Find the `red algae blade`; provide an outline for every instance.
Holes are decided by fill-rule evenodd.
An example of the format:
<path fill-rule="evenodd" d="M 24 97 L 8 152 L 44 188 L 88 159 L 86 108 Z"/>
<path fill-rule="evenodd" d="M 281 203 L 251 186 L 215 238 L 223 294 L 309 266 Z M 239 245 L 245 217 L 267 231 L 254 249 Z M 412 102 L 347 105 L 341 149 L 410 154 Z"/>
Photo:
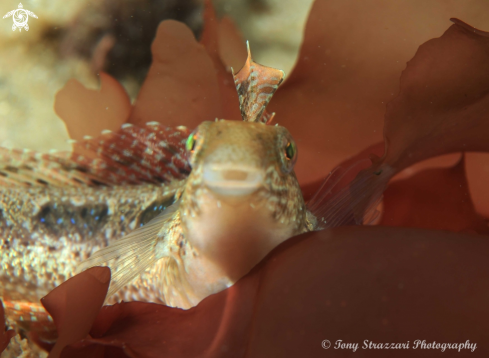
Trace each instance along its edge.
<path fill-rule="evenodd" d="M 183 24 L 173 20 L 165 20 L 159 25 L 155 39 L 152 45 L 153 61 L 134 106 L 129 122 L 141 126 L 148 122 L 156 121 L 168 126 L 175 126 L 184 125 L 190 128 L 194 128 L 203 121 L 212 120 L 217 117 L 221 118 L 221 102 L 219 92 L 219 86 L 215 74 L 215 70 L 211 59 L 202 45 L 198 44 L 189 28 Z"/>
<path fill-rule="evenodd" d="M 385 120 L 384 134 L 388 145 L 384 162 L 400 170 L 429 157 L 460 151 L 489 151 L 489 123 L 486 109 L 489 104 L 489 53 L 486 49 L 489 45 L 489 37 L 468 30 L 466 26 L 454 24 L 440 37 L 422 44 L 402 75 L 400 94 L 388 104 Z"/>
<path fill-rule="evenodd" d="M 128 120 L 131 109 L 129 97 L 120 83 L 109 75 L 101 71 L 100 76 L 101 87 L 99 91 L 89 90 L 76 80 L 70 80 L 66 84 L 56 95 L 54 107 L 57 115 L 64 121 L 71 139 L 79 140 L 87 135 L 92 136 L 96 136 L 103 130 L 117 130 L 124 123 Z"/>
<path fill-rule="evenodd" d="M 52 315 L 58 331 L 58 339 L 55 345 L 49 354 L 49 358 L 55 358 L 59 357 L 64 347 L 68 345 L 76 342 L 86 337 L 105 299 L 110 281 L 110 269 L 106 267 L 95 267 L 85 271 L 82 273 L 71 278 L 56 288 L 41 300 L 41 302 L 48 312 Z"/>
<path fill-rule="evenodd" d="M 396 181 L 390 184 L 384 194 L 384 213 L 380 225 L 391 226 L 414 227 L 429 229 L 446 230 L 457 232 L 467 232 L 483 234 L 489 234 L 487 222 L 476 213 L 471 199 L 467 181 L 465 175 L 465 168 L 463 159 L 453 167 L 421 170 L 409 178 Z"/>
<path fill-rule="evenodd" d="M 232 21 L 223 19 L 222 22 L 218 19 L 211 1 L 207 0 L 204 4 L 204 27 L 200 42 L 205 48 L 212 60 L 215 70 L 218 83 L 222 109 L 221 115 L 215 117 L 222 118 L 239 120 L 240 116 L 238 104 L 239 103 L 238 96 L 235 89 L 232 74 L 229 67 L 225 63 L 225 58 L 234 57 L 239 57 L 240 52 L 245 51 L 245 55 L 239 65 L 240 67 L 246 58 L 246 49 L 244 43 L 240 37 Z M 224 36 L 222 31 L 229 32 Z M 225 53 L 226 57 L 221 56 Z M 226 44 L 226 50 L 223 49 Z"/>

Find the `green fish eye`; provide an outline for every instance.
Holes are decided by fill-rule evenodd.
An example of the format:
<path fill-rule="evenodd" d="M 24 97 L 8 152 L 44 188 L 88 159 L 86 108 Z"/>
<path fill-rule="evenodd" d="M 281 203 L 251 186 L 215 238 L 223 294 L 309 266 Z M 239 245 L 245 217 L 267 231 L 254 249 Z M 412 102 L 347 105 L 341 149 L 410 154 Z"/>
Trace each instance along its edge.
<path fill-rule="evenodd" d="M 293 160 L 296 154 L 297 154 L 297 150 L 295 144 L 291 142 L 288 142 L 286 147 L 285 150 L 286 158 L 289 160 Z"/>
<path fill-rule="evenodd" d="M 191 133 L 187 139 L 186 143 L 186 147 L 187 151 L 191 152 L 194 151 L 196 142 L 196 133 L 194 132 L 192 133 Z"/>

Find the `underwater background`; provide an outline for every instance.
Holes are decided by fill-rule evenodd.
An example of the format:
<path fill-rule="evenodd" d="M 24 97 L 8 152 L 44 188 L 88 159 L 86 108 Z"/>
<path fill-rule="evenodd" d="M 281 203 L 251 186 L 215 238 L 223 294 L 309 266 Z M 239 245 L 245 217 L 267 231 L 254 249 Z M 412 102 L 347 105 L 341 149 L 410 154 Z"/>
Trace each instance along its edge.
<path fill-rule="evenodd" d="M 0 108 L 0 146 L 46 151 L 51 149 L 66 150 L 70 147 L 66 142 L 68 134 L 53 109 L 54 96 L 70 78 L 75 78 L 90 88 L 98 88 L 97 71 L 104 70 L 121 81 L 134 101 L 151 62 L 150 47 L 160 21 L 167 19 L 183 20 L 199 38 L 203 24 L 203 2 L 196 0 L 147 1 L 143 0 L 120 1 L 112 0 L 99 2 L 78 0 L 67 3 L 53 1 L 27 0 L 21 4 L 39 17 L 29 19 L 30 31 L 11 31 L 12 18 L 2 19 L 3 25 L 0 29 L 0 44 L 2 51 L 1 97 Z M 216 12 L 221 16 L 230 16 L 238 25 L 245 39 L 250 40 L 255 60 L 289 73 L 297 56 L 307 15 L 312 1 L 223 1 L 215 1 Z M 18 1 L 5 1 L 0 4 L 0 10 L 2 14 L 18 7 Z"/>
<path fill-rule="evenodd" d="M 478 342 L 478 348 L 468 356 L 485 356 L 489 351 L 487 299 L 489 295 L 489 267 L 486 263 L 489 213 L 489 34 L 489 2 L 481 0 L 212 0 L 215 13 L 205 10 L 204 0 L 77 0 L 69 1 L 25 0 L 21 6 L 38 17 L 29 16 L 28 28 L 13 28 L 13 16 L 0 19 L 0 147 L 26 149 L 47 153 L 72 150 L 70 141 L 124 124 L 163 117 L 162 124 L 187 126 L 190 130 L 208 117 L 241 119 L 230 68 L 236 73 L 245 63 L 247 40 L 255 62 L 286 71 L 285 81 L 270 103 L 268 111 L 277 113 L 273 122 L 288 128 L 298 145 L 299 157 L 295 172 L 307 203 L 330 172 L 361 160 L 370 160 L 364 175 L 346 178 L 355 203 L 384 192 L 369 227 L 344 227 L 294 238 L 260 263 L 242 282 L 187 314 L 166 309 L 155 313 L 143 306 L 133 311 L 105 311 L 93 325 L 102 338 L 89 344 L 107 345 L 112 337 L 105 332 L 111 324 L 120 343 L 138 346 L 133 357 L 149 357 L 165 348 L 174 356 L 228 357 L 317 356 L 327 353 L 347 357 L 351 350 L 324 351 L 323 338 L 359 341 L 371 333 L 375 339 L 402 342 L 428 338 L 453 342 Z M 206 59 L 188 59 L 178 40 L 171 45 L 183 55 L 168 66 L 172 85 L 159 87 L 148 74 L 158 52 L 166 53 L 165 43 L 151 50 L 160 21 L 173 19 L 184 23 L 207 52 Z M 1 357 L 44 357 L 48 356 L 22 335 L 16 335 Z M 162 117 L 155 103 L 173 92 L 174 113 Z M 230 308 L 229 326 L 208 326 L 227 304 Z M 100 86 L 106 72 L 113 90 L 120 82 L 128 97 L 120 91 L 107 97 Z M 172 344 L 146 350 L 147 342 L 162 341 L 156 333 L 161 329 Z M 203 96 L 204 88 L 217 95 L 220 101 L 191 101 L 185 96 Z M 19 8 L 18 0 L 5 0 L 0 3 L 1 15 Z M 433 351 L 407 351 L 392 356 L 433 356 Z M 133 326 L 112 317 L 144 317 Z M 189 64 L 212 62 L 216 68 L 185 68 Z M 173 323 L 162 328 L 150 320 L 152 315 Z M 106 122 L 102 108 L 105 100 L 113 106 Z M 117 357 L 123 349 L 99 353 Z M 367 350 L 364 356 L 376 356 L 376 350 Z M 195 81 L 184 73 L 201 76 Z M 195 328 L 190 335 L 187 323 Z M 202 337 L 192 345 L 192 337 Z"/>

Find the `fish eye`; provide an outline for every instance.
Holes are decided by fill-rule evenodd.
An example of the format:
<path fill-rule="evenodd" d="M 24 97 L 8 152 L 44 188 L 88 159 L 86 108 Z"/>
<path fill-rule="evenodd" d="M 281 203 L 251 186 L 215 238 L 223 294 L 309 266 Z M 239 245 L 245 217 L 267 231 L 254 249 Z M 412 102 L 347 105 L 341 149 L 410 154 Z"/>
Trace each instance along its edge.
<path fill-rule="evenodd" d="M 295 157 L 297 153 L 297 149 L 295 144 L 292 142 L 288 142 L 285 148 L 285 154 L 286 158 L 290 161 L 294 160 Z"/>
<path fill-rule="evenodd" d="M 295 143 L 292 139 L 283 138 L 282 150 L 282 161 L 283 165 L 282 169 L 284 173 L 290 173 L 292 170 L 295 164 L 297 159 L 298 151 L 297 147 Z"/>
<path fill-rule="evenodd" d="M 186 144 L 186 148 L 188 152 L 192 152 L 195 150 L 196 140 L 197 135 L 196 131 L 195 131 L 191 133 L 187 139 Z"/>

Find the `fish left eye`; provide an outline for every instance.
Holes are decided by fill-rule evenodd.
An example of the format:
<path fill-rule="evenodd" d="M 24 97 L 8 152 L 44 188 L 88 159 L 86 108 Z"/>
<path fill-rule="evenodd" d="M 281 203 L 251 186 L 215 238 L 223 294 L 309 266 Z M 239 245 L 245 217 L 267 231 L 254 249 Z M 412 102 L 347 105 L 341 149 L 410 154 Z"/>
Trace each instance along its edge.
<path fill-rule="evenodd" d="M 289 173 L 292 171 L 297 159 L 298 152 L 297 147 L 295 143 L 292 139 L 288 139 L 284 138 L 283 141 L 283 151 L 281 156 L 282 158 L 282 171 L 285 173 Z"/>
<path fill-rule="evenodd" d="M 192 132 L 187 139 L 186 144 L 186 148 L 188 152 L 193 152 L 195 148 L 196 142 L 196 133 L 194 132 Z"/>
<path fill-rule="evenodd" d="M 288 142 L 285 148 L 285 155 L 288 160 L 293 160 L 295 157 L 297 153 L 297 149 L 294 143 L 292 142 Z"/>

